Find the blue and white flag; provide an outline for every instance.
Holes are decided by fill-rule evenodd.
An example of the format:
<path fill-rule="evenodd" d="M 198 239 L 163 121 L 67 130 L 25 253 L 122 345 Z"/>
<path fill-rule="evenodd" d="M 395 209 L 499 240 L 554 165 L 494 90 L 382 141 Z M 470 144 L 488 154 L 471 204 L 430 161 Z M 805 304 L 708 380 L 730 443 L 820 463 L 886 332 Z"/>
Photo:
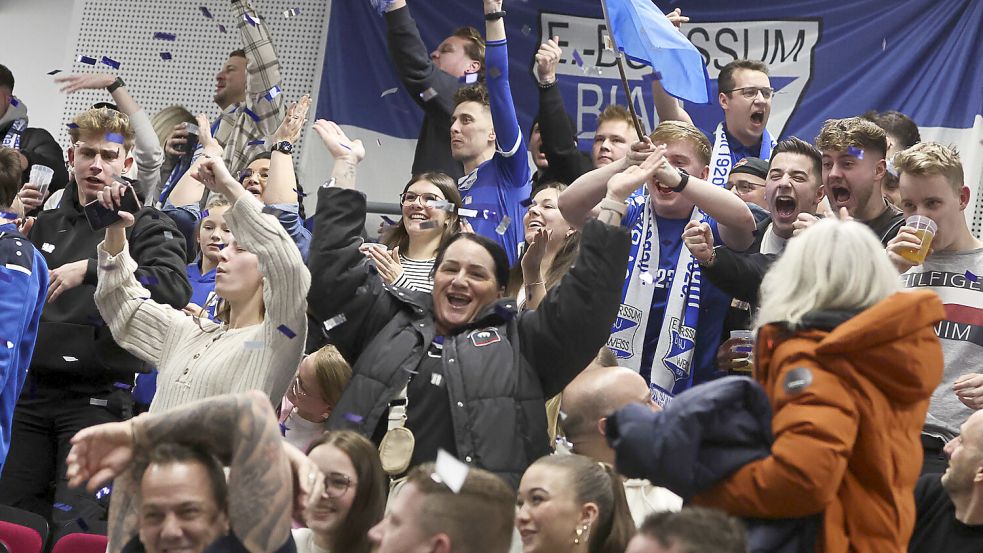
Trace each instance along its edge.
<path fill-rule="evenodd" d="M 650 0 L 601 0 L 606 4 L 611 33 L 616 47 L 629 58 L 653 67 L 656 71 L 664 90 L 675 97 L 699 104 L 708 104 L 711 98 L 708 83 L 709 79 L 703 57 L 693 44 L 684 36 Z"/>

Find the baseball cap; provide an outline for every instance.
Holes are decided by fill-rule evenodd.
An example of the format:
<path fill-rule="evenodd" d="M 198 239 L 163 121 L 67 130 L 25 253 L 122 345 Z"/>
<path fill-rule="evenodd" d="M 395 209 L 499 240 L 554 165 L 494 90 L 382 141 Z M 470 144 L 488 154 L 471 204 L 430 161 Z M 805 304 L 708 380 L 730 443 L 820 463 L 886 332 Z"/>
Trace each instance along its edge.
<path fill-rule="evenodd" d="M 764 179 L 766 179 L 769 163 L 757 157 L 745 157 L 735 163 L 730 174 L 745 173 Z"/>

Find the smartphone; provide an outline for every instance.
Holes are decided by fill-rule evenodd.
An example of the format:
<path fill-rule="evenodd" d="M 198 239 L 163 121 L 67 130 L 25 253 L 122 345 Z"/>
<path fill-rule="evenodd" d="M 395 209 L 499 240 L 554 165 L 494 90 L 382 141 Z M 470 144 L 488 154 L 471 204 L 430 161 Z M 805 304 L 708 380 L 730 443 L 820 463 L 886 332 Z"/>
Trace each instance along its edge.
<path fill-rule="evenodd" d="M 84 212 L 90 227 L 94 231 L 101 230 L 114 223 L 120 220 L 120 216 L 115 211 L 105 208 L 97 199 L 84 206 Z M 128 185 L 121 193 L 120 211 L 121 210 L 135 215 L 142 208 L 132 185 Z"/>
<path fill-rule="evenodd" d="M 178 144 L 174 146 L 174 149 L 183 153 L 194 152 L 198 144 L 198 140 L 199 128 L 196 124 L 188 123 L 185 128 L 188 134 L 186 140 L 188 141 L 184 144 Z"/>

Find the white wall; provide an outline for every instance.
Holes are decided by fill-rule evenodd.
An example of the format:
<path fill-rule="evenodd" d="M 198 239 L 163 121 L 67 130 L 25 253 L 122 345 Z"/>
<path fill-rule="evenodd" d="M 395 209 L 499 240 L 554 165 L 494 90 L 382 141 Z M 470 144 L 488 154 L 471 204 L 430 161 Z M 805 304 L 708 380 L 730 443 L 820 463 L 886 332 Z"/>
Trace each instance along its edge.
<path fill-rule="evenodd" d="M 28 106 L 31 126 L 49 129 L 55 136 L 62 120 L 65 98 L 53 84 L 52 77 L 47 75 L 48 71 L 65 67 L 70 60 L 70 51 L 74 45 L 78 31 L 77 16 L 78 6 L 71 0 L 0 0 L 0 27 L 2 31 L 4 45 L 0 53 L 0 62 L 12 71 L 16 81 L 14 94 Z"/>

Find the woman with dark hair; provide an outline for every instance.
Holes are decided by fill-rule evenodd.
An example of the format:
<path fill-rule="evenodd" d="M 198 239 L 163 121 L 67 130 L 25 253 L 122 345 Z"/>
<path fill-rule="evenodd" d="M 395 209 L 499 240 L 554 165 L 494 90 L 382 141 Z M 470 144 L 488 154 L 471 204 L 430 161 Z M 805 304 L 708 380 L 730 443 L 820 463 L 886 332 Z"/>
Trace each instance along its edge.
<path fill-rule="evenodd" d="M 621 477 L 608 465 L 580 455 L 558 455 L 542 457 L 530 466 L 524 474 L 519 488 L 516 527 L 521 537 L 523 553 L 549 553 L 558 552 L 583 553 L 622 553 L 635 532 L 635 525 L 628 506 Z"/>
<path fill-rule="evenodd" d="M 522 308 L 535 309 L 548 290 L 558 284 L 564 274 L 568 272 L 579 251 L 579 233 L 563 217 L 558 208 L 558 196 L 568 185 L 557 182 L 550 182 L 540 186 L 534 193 L 523 221 L 526 246 L 519 264 L 512 268 L 507 295 L 516 297 Z"/>
<path fill-rule="evenodd" d="M 308 456 L 324 475 L 324 487 L 312 493 L 304 512 L 304 521 L 308 527 L 292 530 L 298 553 L 370 553 L 372 546 L 367 534 L 369 529 L 383 518 L 386 502 L 388 483 L 380 463 L 377 449 L 369 440 L 357 433 L 348 431 L 324 432 L 309 448 Z"/>
<path fill-rule="evenodd" d="M 360 141 L 351 141 L 335 126 L 320 122 L 324 142 L 335 159 L 334 186 L 319 188 L 310 269 L 316 280 L 309 297 L 310 313 L 327 337 L 353 365 L 353 378 L 328 420 L 328 428 L 353 428 L 380 444 L 383 466 L 389 475 L 397 478 L 412 466 L 435 460 L 440 448 L 468 464 L 494 472 L 515 487 L 530 461 L 548 453 L 544 398 L 556 395 L 591 360 L 606 341 L 617 312 L 629 248 L 629 234 L 618 226 L 626 199 L 655 168 L 656 156 L 611 179 L 599 218 L 584 226 L 581 252 L 575 266 L 533 311 L 518 312 L 515 301 L 504 297 L 509 268 L 505 252 L 493 241 L 475 234 L 458 234 L 440 250 L 435 260 L 433 289 L 429 295 L 384 284 L 368 267 L 359 249 L 365 218 L 365 196 L 353 189 L 357 164 L 365 154 Z"/>
<path fill-rule="evenodd" d="M 457 211 L 461 206 L 461 196 L 453 179 L 445 174 L 436 172 L 429 172 L 411 178 L 400 195 L 402 219 L 385 232 L 380 244 L 368 243 L 363 245 L 362 252 L 373 261 L 380 275 L 385 282 L 395 286 L 423 292 L 431 292 L 433 285 L 431 272 L 437 253 L 462 228 Z"/>

